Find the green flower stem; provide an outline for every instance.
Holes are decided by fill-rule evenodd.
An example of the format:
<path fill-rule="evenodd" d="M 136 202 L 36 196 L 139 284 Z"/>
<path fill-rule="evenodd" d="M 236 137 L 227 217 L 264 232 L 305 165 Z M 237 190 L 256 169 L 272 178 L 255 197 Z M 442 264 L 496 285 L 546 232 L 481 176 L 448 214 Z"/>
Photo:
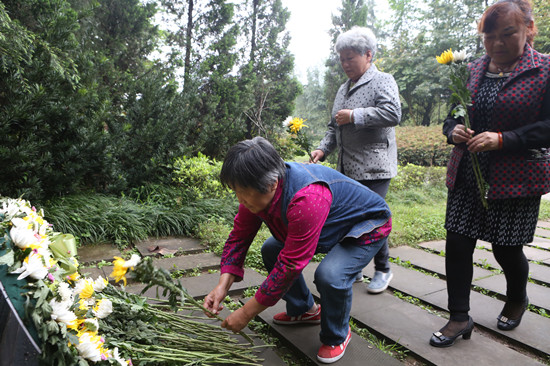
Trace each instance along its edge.
<path fill-rule="evenodd" d="M 222 352 L 214 354 L 195 351 L 188 351 L 160 346 L 156 345 L 152 346 L 145 346 L 130 342 L 125 344 L 130 348 L 129 350 L 142 354 L 139 358 L 140 361 L 151 361 L 156 362 L 162 360 L 184 362 L 203 362 L 208 361 L 217 363 L 241 365 L 262 365 L 257 362 L 261 360 L 248 357 L 243 354 L 232 352 Z M 230 357 L 232 356 L 237 356 L 238 358 Z"/>
<path fill-rule="evenodd" d="M 485 209 L 488 209 L 488 203 L 486 198 L 486 194 L 488 185 L 484 179 L 481 170 L 478 158 L 476 152 L 470 152 L 470 157 L 471 155 L 473 169 L 476 180 L 477 185 L 480 193 L 480 197 L 482 204 Z M 471 129 L 469 118 L 465 102 L 460 97 L 460 103 L 466 112 L 464 116 L 465 122 L 465 128 Z"/>

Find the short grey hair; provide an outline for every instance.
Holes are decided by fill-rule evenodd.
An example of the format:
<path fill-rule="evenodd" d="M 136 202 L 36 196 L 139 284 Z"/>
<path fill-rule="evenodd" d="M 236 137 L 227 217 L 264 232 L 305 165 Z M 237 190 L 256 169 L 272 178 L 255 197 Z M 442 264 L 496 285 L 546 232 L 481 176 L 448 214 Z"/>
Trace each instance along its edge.
<path fill-rule="evenodd" d="M 269 141 L 262 137 L 256 137 L 252 139 L 242 141 L 230 148 L 224 160 L 220 174 L 220 180 L 223 185 L 232 189 L 237 187 L 244 188 L 252 188 L 262 193 L 267 193 L 274 183 L 284 178 L 286 173 L 286 167 L 285 163 L 276 150 Z"/>
<path fill-rule="evenodd" d="M 369 28 L 354 26 L 349 30 L 339 35 L 335 44 L 335 51 L 339 53 L 344 50 L 350 49 L 361 55 L 365 55 L 368 51 L 372 51 L 372 58 L 376 54 L 377 44 L 377 39 L 373 32 Z"/>

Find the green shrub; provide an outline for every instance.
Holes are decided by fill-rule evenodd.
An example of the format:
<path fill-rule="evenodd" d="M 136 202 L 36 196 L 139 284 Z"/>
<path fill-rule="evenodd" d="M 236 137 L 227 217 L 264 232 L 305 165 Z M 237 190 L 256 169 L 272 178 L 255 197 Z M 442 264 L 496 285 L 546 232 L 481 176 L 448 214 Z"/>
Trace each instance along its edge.
<path fill-rule="evenodd" d="M 235 199 L 204 199 L 193 202 L 183 202 L 177 205 L 172 202 L 167 204 L 152 200 L 137 201 L 130 198 L 95 194 L 65 196 L 51 201 L 44 207 L 46 220 L 58 231 L 75 235 L 81 244 L 108 242 L 116 244 L 122 248 L 137 240 L 152 237 L 186 235 L 193 235 L 200 223 L 213 219 L 222 222 L 231 222 L 237 211 L 237 204 Z"/>
<path fill-rule="evenodd" d="M 228 222 L 222 222 L 218 220 L 211 219 L 198 225 L 198 228 L 196 234 L 203 244 L 207 246 L 216 254 L 221 256 L 226 241 L 232 228 L 232 223 Z M 245 266 L 267 274 L 263 262 L 261 255 L 261 248 L 265 240 L 271 236 L 271 234 L 265 225 L 262 225 L 248 251 L 245 262 Z"/>
<path fill-rule="evenodd" d="M 445 186 L 445 175 L 446 169 L 442 167 L 425 167 L 410 164 L 398 167 L 398 176 L 392 179 L 386 199 L 392 213 L 393 229 L 389 239 L 391 246 L 408 245 L 414 245 L 423 241 L 444 239 L 445 235 L 444 223 L 445 217 L 447 190 Z"/>
<path fill-rule="evenodd" d="M 425 167 L 412 164 L 398 166 L 398 175 L 391 180 L 390 189 L 396 191 L 400 191 L 413 188 L 420 188 L 430 186 L 439 186 L 444 187 L 445 181 L 446 168 L 442 167 Z"/>
<path fill-rule="evenodd" d="M 413 164 L 423 166 L 446 166 L 453 145 L 447 144 L 445 137 L 442 133 L 442 129 L 441 125 L 427 127 L 423 126 L 401 126 L 396 128 L 396 135 L 398 154 L 398 160 L 400 165 Z"/>
<path fill-rule="evenodd" d="M 233 192 L 223 186 L 219 180 L 219 175 L 221 170 L 222 162 L 210 159 L 201 153 L 194 157 L 185 157 L 178 158 L 174 161 L 173 168 L 174 181 L 177 186 L 185 190 L 190 197 L 195 199 L 212 198 L 222 198 L 231 196 Z"/>

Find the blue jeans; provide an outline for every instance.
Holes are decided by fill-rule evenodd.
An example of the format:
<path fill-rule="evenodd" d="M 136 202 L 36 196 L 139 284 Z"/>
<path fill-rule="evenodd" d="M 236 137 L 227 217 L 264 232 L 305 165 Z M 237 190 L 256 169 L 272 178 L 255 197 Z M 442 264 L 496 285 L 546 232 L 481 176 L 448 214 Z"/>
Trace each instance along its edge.
<path fill-rule="evenodd" d="M 390 272 L 389 257 L 389 246 L 386 240 L 386 243 L 374 257 L 374 263 L 375 271 L 380 271 L 386 273 Z M 360 180 L 359 182 L 381 196 L 384 200 L 389 188 L 391 179 L 377 179 L 375 180 Z"/>
<path fill-rule="evenodd" d="M 358 274 L 372 259 L 380 249 L 387 242 L 387 238 L 367 245 L 356 245 L 354 241 L 345 241 L 341 243 L 337 243 L 330 248 L 318 248 L 318 252 L 327 254 L 315 271 L 314 282 L 320 295 L 321 315 L 321 326 L 320 339 L 323 344 L 331 346 L 343 343 L 347 335 L 349 327 L 349 320 L 352 302 L 352 286 Z M 289 316 L 298 316 L 308 311 L 314 305 L 314 299 L 301 274 L 283 297 L 286 302 L 286 311 Z M 267 270 L 271 272 L 277 260 L 278 255 L 285 244 L 271 237 L 264 242 L 261 250 L 263 260 Z"/>

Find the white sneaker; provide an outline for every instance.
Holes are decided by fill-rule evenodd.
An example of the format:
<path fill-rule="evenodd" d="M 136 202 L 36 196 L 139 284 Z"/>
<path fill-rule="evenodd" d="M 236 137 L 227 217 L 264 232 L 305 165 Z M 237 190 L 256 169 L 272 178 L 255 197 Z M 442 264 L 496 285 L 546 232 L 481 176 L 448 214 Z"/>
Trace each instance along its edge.
<path fill-rule="evenodd" d="M 375 294 L 383 292 L 388 287 L 390 282 L 393 277 L 393 273 L 391 271 L 386 273 L 379 271 L 375 271 L 375 273 L 367 288 L 367 292 Z"/>

